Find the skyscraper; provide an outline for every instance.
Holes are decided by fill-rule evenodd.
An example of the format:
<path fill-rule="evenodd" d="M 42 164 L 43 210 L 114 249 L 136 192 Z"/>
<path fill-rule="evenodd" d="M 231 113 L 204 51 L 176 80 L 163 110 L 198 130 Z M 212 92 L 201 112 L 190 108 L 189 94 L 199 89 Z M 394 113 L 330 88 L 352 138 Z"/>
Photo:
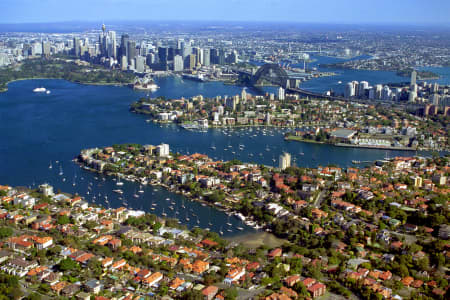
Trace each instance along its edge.
<path fill-rule="evenodd" d="M 412 86 L 416 84 L 417 73 L 414 69 L 411 73 L 411 78 L 410 82 L 411 80 L 410 85 Z"/>
<path fill-rule="evenodd" d="M 210 49 L 203 49 L 203 65 L 205 66 L 209 66 L 210 64 Z"/>
<path fill-rule="evenodd" d="M 120 48 L 121 56 L 128 56 L 128 47 L 129 35 L 127 34 L 123 34 L 121 37 L 121 46 Z"/>
<path fill-rule="evenodd" d="M 116 32 L 114 31 L 109 31 L 108 34 L 108 39 L 107 51 L 108 57 L 118 58 L 117 57 L 117 49 Z"/>
<path fill-rule="evenodd" d="M 281 87 L 279 87 L 278 92 L 278 100 L 282 101 L 285 100 L 285 89 L 284 89 Z"/>
<path fill-rule="evenodd" d="M 74 37 L 73 40 L 74 47 L 73 45 L 74 53 L 74 55 L 77 57 L 81 56 L 80 55 L 81 49 L 80 45 L 80 41 L 78 37 Z"/>
<path fill-rule="evenodd" d="M 128 64 L 130 65 L 134 59 L 136 55 L 136 42 L 131 40 L 129 40 L 128 43 L 128 53 L 129 55 L 127 56 L 128 60 Z"/>
<path fill-rule="evenodd" d="M 181 55 L 175 55 L 174 58 L 174 71 L 177 72 L 183 71 L 184 67 L 184 64 L 183 59 Z"/>
<path fill-rule="evenodd" d="M 291 155 L 288 153 L 284 152 L 284 153 L 280 155 L 279 160 L 279 167 L 282 171 L 283 170 L 291 166 Z"/>

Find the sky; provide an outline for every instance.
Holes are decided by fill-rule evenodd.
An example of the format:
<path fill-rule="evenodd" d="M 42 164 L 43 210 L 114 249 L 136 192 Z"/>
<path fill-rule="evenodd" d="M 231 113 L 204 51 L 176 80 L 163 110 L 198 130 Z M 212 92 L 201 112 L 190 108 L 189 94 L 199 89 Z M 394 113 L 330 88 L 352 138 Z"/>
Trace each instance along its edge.
<path fill-rule="evenodd" d="M 173 21 L 184 20 L 207 21 L 256 21 L 343 24 L 390 24 L 394 23 L 409 24 L 450 24 L 450 0 L 306 0 L 157 0 L 10 0 L 0 0 L 0 23 L 37 23 L 75 21 L 89 21 L 134 20 L 151 21 L 160 20 Z"/>

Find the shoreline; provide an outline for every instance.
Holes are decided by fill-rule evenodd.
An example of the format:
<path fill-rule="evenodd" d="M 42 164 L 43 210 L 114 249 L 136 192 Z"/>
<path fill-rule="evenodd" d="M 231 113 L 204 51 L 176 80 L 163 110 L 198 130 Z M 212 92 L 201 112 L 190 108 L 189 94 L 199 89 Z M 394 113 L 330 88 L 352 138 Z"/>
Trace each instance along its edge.
<path fill-rule="evenodd" d="M 335 143 L 321 142 L 310 140 L 291 138 L 293 137 L 285 137 L 284 139 L 287 141 L 292 141 L 309 143 L 316 144 L 325 144 L 338 147 L 357 148 L 369 149 L 384 150 L 388 150 L 409 151 L 416 151 L 419 149 L 409 147 L 405 147 L 385 146 L 379 146 L 373 145 L 375 146 L 367 145 L 358 145 L 339 143 Z M 424 151 L 428 151 L 430 150 L 426 150 Z"/>
<path fill-rule="evenodd" d="M 121 86 L 125 86 L 129 84 L 130 83 L 102 83 L 88 82 L 90 83 L 84 82 L 73 81 L 66 79 L 62 78 L 46 77 L 31 77 L 27 78 L 21 78 L 8 81 L 5 83 L 6 87 L 1 89 L 0 88 L 0 93 L 7 92 L 8 90 L 8 85 L 11 83 L 20 81 L 33 80 L 63 80 L 74 83 L 79 84 L 85 85 L 102 86 L 102 85 L 107 86 L 112 85 Z"/>

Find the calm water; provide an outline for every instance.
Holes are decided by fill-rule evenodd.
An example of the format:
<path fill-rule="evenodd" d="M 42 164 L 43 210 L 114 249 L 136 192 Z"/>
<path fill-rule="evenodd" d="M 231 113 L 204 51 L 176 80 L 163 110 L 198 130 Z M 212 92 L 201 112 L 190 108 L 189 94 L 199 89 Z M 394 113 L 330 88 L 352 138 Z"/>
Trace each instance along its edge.
<path fill-rule="evenodd" d="M 31 186 L 47 182 L 62 191 L 81 194 L 91 201 L 105 205 L 105 195 L 112 207 L 122 206 L 122 201 L 111 190 L 116 187 L 115 182 L 109 178 L 96 180 L 92 174 L 81 169 L 71 161 L 83 148 L 108 146 L 117 143 L 158 144 L 164 142 L 170 144 L 171 150 L 186 153 L 201 152 L 220 159 L 228 160 L 235 158 L 245 161 L 273 165 L 284 150 L 291 153 L 297 165 L 311 167 L 319 165 L 334 164 L 345 167 L 351 165 L 351 160 L 373 160 L 396 155 L 411 155 L 415 153 L 331 147 L 330 146 L 284 141 L 281 130 L 269 129 L 265 132 L 260 131 L 212 129 L 205 133 L 185 131 L 173 125 L 161 127 L 145 121 L 146 116 L 133 114 L 128 111 L 129 104 L 145 94 L 124 87 L 80 85 L 62 80 L 28 80 L 10 83 L 8 92 L 0 93 L 0 161 L 1 165 L 0 184 Z M 128 200 L 129 207 L 149 211 L 153 203 L 158 204 L 153 213 L 160 215 L 164 212 L 170 217 L 177 217 L 190 228 L 197 226 L 223 232 L 227 235 L 254 232 L 236 218 L 188 200 L 181 196 L 167 192 L 162 188 L 143 187 L 144 192 L 138 199 L 132 196 L 140 187 L 133 183 L 125 183 L 123 197 Z M 234 95 L 241 92 L 241 88 L 216 82 L 202 83 L 174 78 L 160 78 L 157 82 L 160 88 L 153 96 L 163 95 L 169 98 L 188 97 L 201 94 L 205 96 Z M 32 93 L 33 89 L 42 86 L 51 90 L 51 94 Z M 87 195 L 89 182 L 94 186 Z M 244 150 L 239 150 L 239 144 L 245 145 Z M 234 225 L 230 229 L 227 225 L 228 221 Z M 62 168 L 64 176 L 57 175 Z M 240 232 L 236 227 L 244 227 Z M 54 168 L 48 169 L 51 162 Z M 259 91 L 249 91 L 254 94 Z M 181 208 L 184 203 L 186 209 Z"/>
<path fill-rule="evenodd" d="M 332 72 L 336 73 L 336 76 L 326 77 L 319 78 L 302 83 L 301 87 L 307 90 L 323 93 L 329 90 L 332 90 L 338 93 L 343 93 L 345 89 L 345 84 L 354 80 L 361 81 L 368 81 L 370 85 L 391 83 L 404 82 L 408 82 L 409 78 L 396 75 L 396 72 L 386 71 L 353 70 L 347 70 L 331 68 L 324 68 L 319 66 L 322 64 L 329 64 L 347 61 L 344 59 L 331 57 L 317 56 L 311 56 L 311 58 L 316 60 L 308 66 L 309 68 L 316 67 L 322 71 Z M 428 68 L 419 68 L 422 70 L 428 70 L 436 73 L 440 75 L 440 78 L 436 80 L 431 80 L 428 82 L 437 82 L 442 85 L 446 85 L 450 84 L 450 68 L 426 67 Z M 339 83 L 340 80 L 343 83 Z"/>

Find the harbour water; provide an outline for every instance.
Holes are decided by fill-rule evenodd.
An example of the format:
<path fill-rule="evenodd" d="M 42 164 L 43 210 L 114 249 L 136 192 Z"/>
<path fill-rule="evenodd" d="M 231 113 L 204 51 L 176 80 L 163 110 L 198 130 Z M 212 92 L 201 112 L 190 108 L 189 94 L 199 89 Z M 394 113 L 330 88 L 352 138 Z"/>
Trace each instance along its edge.
<path fill-rule="evenodd" d="M 54 186 L 56 190 L 72 193 L 78 192 L 88 200 L 115 208 L 122 205 L 119 195 L 112 192 L 117 186 L 111 178 L 103 179 L 80 168 L 71 160 L 84 148 L 109 146 L 118 143 L 158 144 L 164 142 L 170 144 L 171 150 L 186 153 L 200 152 L 224 160 L 236 158 L 246 162 L 273 165 L 283 151 L 291 152 L 297 165 L 312 167 L 320 165 L 334 164 L 344 167 L 351 165 L 351 160 L 370 161 L 396 155 L 414 155 L 414 152 L 405 152 L 333 147 L 328 145 L 288 142 L 282 140 L 283 130 L 270 128 L 225 130 L 221 129 L 211 129 L 206 132 L 185 131 L 174 125 L 161 126 L 146 122 L 146 116 L 129 113 L 129 104 L 147 94 L 124 87 L 80 85 L 62 80 L 28 80 L 9 83 L 9 91 L 0 94 L 0 183 L 15 186 L 34 186 L 46 182 Z M 129 208 L 140 209 L 160 215 L 164 212 L 169 217 L 177 217 L 190 228 L 198 226 L 231 235 L 255 232 L 236 218 L 215 209 L 188 200 L 180 195 L 171 193 L 160 187 L 145 186 L 137 199 L 133 196 L 139 188 L 138 184 L 126 182 L 122 188 Z M 208 97 L 219 95 L 234 95 L 240 93 L 243 88 L 216 82 L 203 83 L 167 77 L 156 80 L 160 88 L 153 96 L 163 95 L 169 98 L 189 97 L 200 94 Z M 32 93 L 32 89 L 42 86 L 50 90 L 52 94 Z M 61 168 L 64 175 L 58 175 Z"/>

